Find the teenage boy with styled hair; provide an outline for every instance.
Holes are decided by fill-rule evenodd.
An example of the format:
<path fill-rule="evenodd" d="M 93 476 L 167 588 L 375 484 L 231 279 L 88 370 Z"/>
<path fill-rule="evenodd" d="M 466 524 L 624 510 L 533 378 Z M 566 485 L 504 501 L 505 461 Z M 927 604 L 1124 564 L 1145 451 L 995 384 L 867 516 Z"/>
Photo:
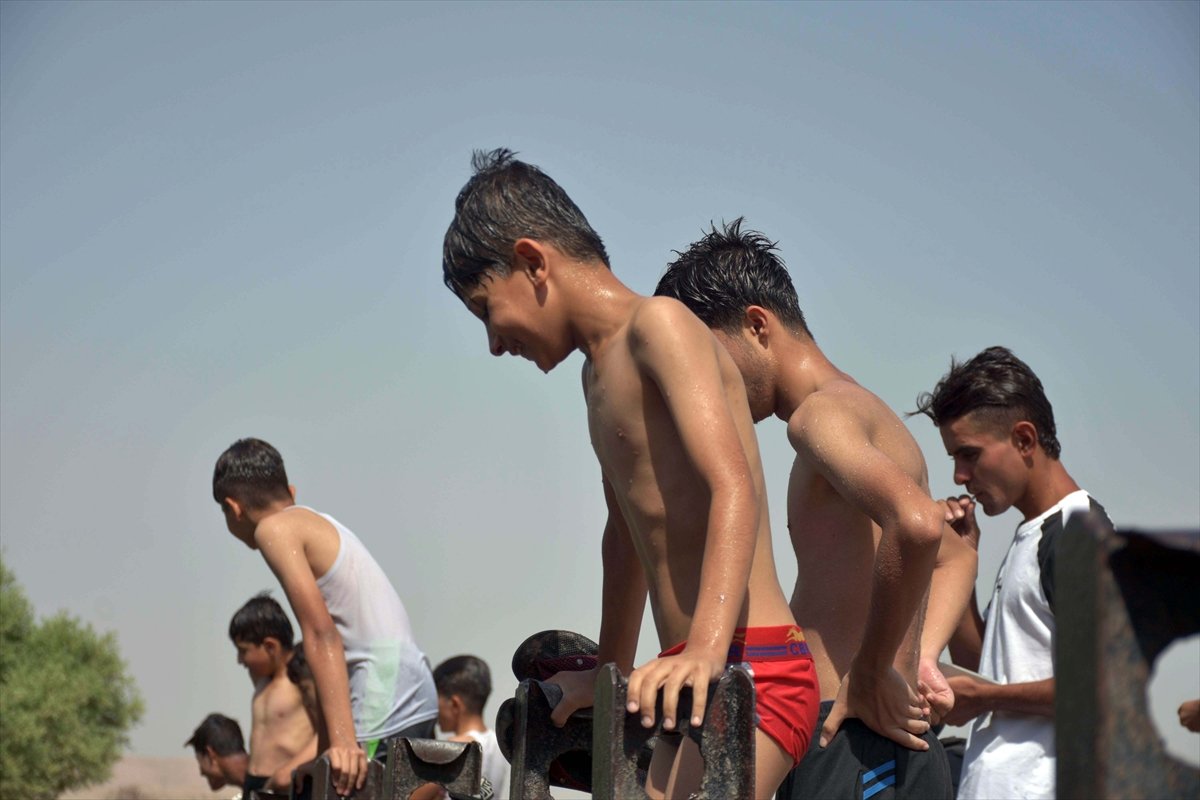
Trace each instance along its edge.
<path fill-rule="evenodd" d="M 997 576 L 993 596 L 984 616 L 980 616 L 974 594 L 950 644 L 953 661 L 983 675 L 988 683 L 964 675 L 949 678 L 957 700 L 947 722 L 960 725 L 974 719 L 964 758 L 958 797 L 967 800 L 1002 797 L 1049 798 L 1056 794 L 1054 710 L 1055 560 L 1060 535 L 1070 514 L 1091 510 L 1104 514 L 1102 507 L 1075 483 L 1061 462 L 1052 407 L 1036 374 L 1007 348 L 990 347 L 963 364 L 955 361 L 931 393 L 919 395 L 917 409 L 932 419 L 954 464 L 954 482 L 968 493 L 948 500 L 955 530 L 974 548 L 978 547 L 977 505 L 992 517 L 1015 507 L 1024 515 Z"/>
<path fill-rule="evenodd" d="M 207 716 L 183 745 L 193 747 L 200 773 L 206 780 L 211 790 L 216 791 L 227 785 L 244 786 L 247 774 L 248 756 L 245 749 L 243 736 L 239 724 L 234 720 L 216 712 Z"/>
<path fill-rule="evenodd" d="M 247 796 L 253 790 L 289 787 L 291 770 L 316 757 L 317 739 L 315 730 L 304 708 L 301 694 L 287 677 L 287 666 L 293 654 L 293 627 L 282 607 L 264 592 L 251 599 L 234 614 L 229 625 L 229 636 L 237 651 L 237 661 L 248 670 L 254 686 L 250 743 L 250 758 L 243 788 Z"/>
<path fill-rule="evenodd" d="M 743 374 L 752 415 L 756 423 L 773 414 L 787 423 L 787 436 L 796 453 L 789 483 L 787 512 L 798 571 L 790 609 L 806 632 L 821 683 L 820 738 L 781 787 L 779 797 L 857 798 L 893 784 L 896 797 L 953 797 L 948 762 L 926 721 L 914 722 L 913 710 L 926 708 L 931 688 L 946 689 L 936 662 L 962 612 L 975 575 L 976 557 L 944 523 L 945 509 L 930 497 L 925 463 L 919 447 L 898 416 L 877 397 L 831 363 L 811 336 L 790 276 L 772 241 L 755 231 L 742 231 L 740 218 L 694 243 L 666 269 L 655 294 L 679 299 L 713 330 Z M 923 613 L 932 578 L 934 587 L 922 638 Z M 944 711 L 951 699 L 933 697 Z"/>
<path fill-rule="evenodd" d="M 229 531 L 249 547 L 259 551 L 282 585 L 300 627 L 323 718 L 334 785 L 341 796 L 365 783 L 367 758 L 387 753 L 387 740 L 397 737 L 431 738 L 438 705 L 428 662 L 414 640 L 408 615 L 389 579 L 358 538 L 335 518 L 295 504 L 295 488 L 289 485 L 282 458 L 274 446 L 250 437 L 236 442 L 218 458 L 213 477 L 213 497 L 222 508 Z"/>
<path fill-rule="evenodd" d="M 609 515 L 602 541 L 603 587 L 598 660 L 630 673 L 648 589 L 662 654 L 629 674 L 628 707 L 647 726 L 654 725 L 658 692 L 662 690 L 664 733 L 654 751 L 645 787 L 651 796 L 685 797 L 699 788 L 701 755 L 691 739 L 679 736 L 676 721 L 680 688 L 693 688 L 692 725 L 703 720 L 708 686 L 730 663 L 751 662 L 756 684 L 756 797 L 768 797 L 803 754 L 815 719 L 818 692 L 810 657 L 778 583 L 773 559 L 761 464 L 741 376 L 711 334 L 681 303 L 636 295 L 611 273 L 603 243 L 558 183 L 505 149 L 474 155 L 475 174 L 459 193 L 443 250 L 444 282 L 484 325 L 491 353 L 520 355 L 548 372 L 578 349 L 585 355 L 582 378 L 591 441 L 600 465 Z M 591 705 L 596 670 L 558 673 L 553 679 L 565 692 L 552 717 L 560 726 L 574 710 Z"/>
<path fill-rule="evenodd" d="M 461 655 L 445 660 L 434 668 L 433 675 L 438 694 L 439 711 L 438 726 L 444 733 L 450 734 L 450 741 L 479 743 L 482 750 L 484 776 L 489 780 L 496 800 L 505 800 L 509 795 L 509 764 L 500 749 L 495 731 L 488 728 L 483 716 L 484 708 L 492 690 L 492 685 L 489 667 L 483 660 L 471 655 Z"/>

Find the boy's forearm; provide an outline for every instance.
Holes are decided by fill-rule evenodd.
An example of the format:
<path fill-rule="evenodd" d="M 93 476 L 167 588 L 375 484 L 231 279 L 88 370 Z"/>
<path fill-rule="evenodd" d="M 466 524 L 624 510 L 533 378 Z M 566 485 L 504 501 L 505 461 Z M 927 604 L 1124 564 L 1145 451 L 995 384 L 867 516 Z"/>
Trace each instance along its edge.
<path fill-rule="evenodd" d="M 871 589 L 870 610 L 859 650 L 855 657 L 857 664 L 880 672 L 891 667 L 898 651 L 925 597 L 937 557 L 940 537 L 930 535 L 930 527 L 919 520 L 906 525 L 885 526 L 877 551 Z"/>
<path fill-rule="evenodd" d="M 758 510 L 753 486 L 712 493 L 698 595 L 688 636 L 688 649 L 710 651 L 722 658 L 726 656 L 747 594 L 758 523 Z"/>
<path fill-rule="evenodd" d="M 1055 678 L 1048 678 L 1041 681 L 1005 684 L 993 684 L 981 683 L 979 687 L 982 705 L 989 710 L 1002 712 L 1033 715 L 1054 718 Z"/>
<path fill-rule="evenodd" d="M 339 636 L 315 636 L 306 633 L 304 643 L 306 656 L 313 674 L 326 731 L 326 738 L 330 747 L 352 747 L 358 745 L 350 703 L 349 683 L 343 647 Z"/>
<path fill-rule="evenodd" d="M 930 580 L 930 594 L 922 634 L 921 659 L 937 661 L 953 637 L 972 597 L 977 573 L 977 555 L 975 551 L 963 543 L 956 533 L 948 526 L 943 526 L 943 536 L 939 547 L 937 560 Z"/>
<path fill-rule="evenodd" d="M 984 623 L 979 613 L 975 591 L 973 587 L 968 602 L 948 643 L 953 663 L 974 671 L 978 671 L 981 657 Z"/>

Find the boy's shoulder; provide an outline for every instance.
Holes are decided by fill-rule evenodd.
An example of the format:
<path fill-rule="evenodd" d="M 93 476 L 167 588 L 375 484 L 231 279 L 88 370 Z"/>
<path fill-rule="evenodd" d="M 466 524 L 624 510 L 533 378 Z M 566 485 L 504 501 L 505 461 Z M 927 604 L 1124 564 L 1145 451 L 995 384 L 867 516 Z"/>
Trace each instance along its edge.
<path fill-rule="evenodd" d="M 631 350 L 636 354 L 647 355 L 656 351 L 659 355 L 666 355 L 682 342 L 699 342 L 716 345 L 716 341 L 707 327 L 684 304 L 672 298 L 655 296 L 645 298 L 632 310 L 627 327 L 628 342 Z"/>
<path fill-rule="evenodd" d="M 258 522 L 255 532 L 256 539 L 263 536 L 303 539 L 317 531 L 331 527 L 326 519 L 310 509 L 300 506 L 293 505 L 269 515 Z"/>
<path fill-rule="evenodd" d="M 842 435 L 855 432 L 866 432 L 871 426 L 880 410 L 881 401 L 872 393 L 851 379 L 846 378 L 829 382 L 807 396 L 795 409 L 788 421 L 788 436 L 796 446 L 813 442 L 829 435 Z"/>

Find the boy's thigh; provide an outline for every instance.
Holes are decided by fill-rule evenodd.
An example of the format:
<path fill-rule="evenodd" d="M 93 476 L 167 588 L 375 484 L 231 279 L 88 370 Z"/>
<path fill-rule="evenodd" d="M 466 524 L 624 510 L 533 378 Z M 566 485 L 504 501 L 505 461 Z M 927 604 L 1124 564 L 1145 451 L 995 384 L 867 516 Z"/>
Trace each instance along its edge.
<path fill-rule="evenodd" d="M 831 800 L 952 800 L 954 795 L 949 766 L 944 750 L 931 731 L 922 737 L 931 747 L 926 751 L 913 751 L 875 733 L 857 719 L 848 719 L 828 746 L 823 748 L 814 742 L 800 764 L 783 781 L 776 796 L 781 800 L 818 797 Z"/>
<path fill-rule="evenodd" d="M 688 737 L 677 734 L 661 733 L 658 737 L 647 773 L 645 789 L 648 797 L 652 800 L 667 798 L 688 797 L 699 790 L 703 774 L 703 760 L 697 744 Z"/>
<path fill-rule="evenodd" d="M 755 728 L 755 798 L 770 798 L 792 769 L 794 764 L 792 756 L 773 738 L 759 728 Z"/>

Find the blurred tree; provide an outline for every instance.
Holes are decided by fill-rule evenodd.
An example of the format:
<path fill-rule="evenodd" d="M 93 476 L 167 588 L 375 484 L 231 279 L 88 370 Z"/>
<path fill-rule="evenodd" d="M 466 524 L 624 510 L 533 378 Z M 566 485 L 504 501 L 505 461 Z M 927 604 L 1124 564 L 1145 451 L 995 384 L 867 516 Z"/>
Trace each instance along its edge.
<path fill-rule="evenodd" d="M 121 657 L 113 634 L 99 635 L 89 625 L 61 613 L 39 624 L 35 621 L 32 606 L 13 576 L 0 559 L 0 798 L 26 798 L 30 800 L 51 800 L 68 789 L 106 780 L 128 741 L 127 732 L 142 716 L 142 701 Z"/>

